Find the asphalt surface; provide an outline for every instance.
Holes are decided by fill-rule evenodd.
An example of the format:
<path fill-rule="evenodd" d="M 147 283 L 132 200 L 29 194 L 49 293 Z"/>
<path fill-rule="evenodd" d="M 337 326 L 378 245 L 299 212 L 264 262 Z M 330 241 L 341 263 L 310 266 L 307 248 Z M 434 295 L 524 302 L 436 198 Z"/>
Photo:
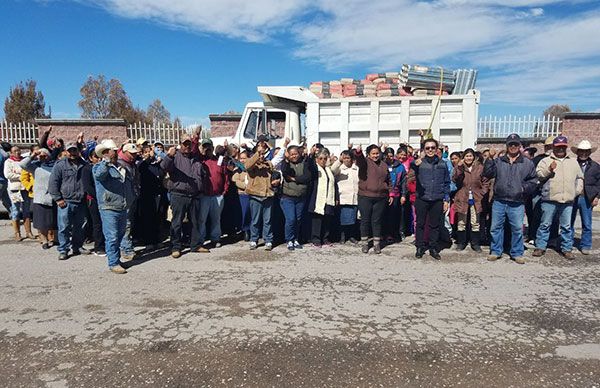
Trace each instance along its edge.
<path fill-rule="evenodd" d="M 270 252 L 249 250 L 244 243 L 226 246 L 207 254 L 189 253 L 176 260 L 168 257 L 168 249 L 147 253 L 129 264 L 129 274 L 118 275 L 108 272 L 105 257 L 78 256 L 59 263 L 55 250 L 43 251 L 35 241 L 12 242 L 7 220 L 0 223 L 0 384 L 9 387 L 77 387 L 296 386 L 465 386 L 470 387 L 515 386 L 600 387 L 600 250 L 571 262 L 550 251 L 543 258 L 532 258 L 529 250 L 527 265 L 518 265 L 507 259 L 487 263 L 485 253 L 443 251 L 441 261 L 414 258 L 414 246 L 404 243 L 386 247 L 381 255 L 361 254 L 359 247 L 307 248 L 289 254 L 283 245 Z M 600 238 L 593 242 L 600 248 Z"/>

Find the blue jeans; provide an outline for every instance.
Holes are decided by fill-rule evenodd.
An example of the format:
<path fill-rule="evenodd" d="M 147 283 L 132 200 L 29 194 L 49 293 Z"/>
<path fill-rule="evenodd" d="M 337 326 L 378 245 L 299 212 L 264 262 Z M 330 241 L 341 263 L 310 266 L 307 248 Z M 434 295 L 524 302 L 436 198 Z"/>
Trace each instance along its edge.
<path fill-rule="evenodd" d="M 221 235 L 221 215 L 224 205 L 224 196 L 220 195 L 221 196 L 200 196 L 200 224 L 199 228 L 201 245 L 204 244 L 206 238 L 207 230 L 206 226 L 207 220 L 210 216 L 210 225 L 209 238 L 212 243 L 220 241 Z"/>
<path fill-rule="evenodd" d="M 560 248 L 562 252 L 569 252 L 572 250 L 573 244 L 571 228 L 571 216 L 573 207 L 573 203 L 562 203 L 546 201 L 542 201 L 541 204 L 542 213 L 541 218 L 540 225 L 537 232 L 535 244 L 537 249 L 545 250 L 550 236 L 551 225 L 556 213 L 558 214 L 560 227 L 560 231 L 559 233 L 561 241 Z"/>
<path fill-rule="evenodd" d="M 299 233 L 302 221 L 303 212 L 306 201 L 305 197 L 294 197 L 282 196 L 280 200 L 280 206 L 284 214 L 285 220 L 285 238 L 286 242 L 292 242 L 300 239 L 299 237 Z"/>
<path fill-rule="evenodd" d="M 132 224 L 136 216 L 137 212 L 138 200 L 136 199 L 130 205 L 126 211 L 127 215 L 127 219 L 125 232 L 123 237 L 120 243 L 120 249 L 127 255 L 135 255 L 133 240 L 132 231 Z"/>
<path fill-rule="evenodd" d="M 110 210 L 100 210 L 100 215 L 102 222 L 102 229 L 105 240 L 105 249 L 107 257 L 109 269 L 119 265 L 120 255 L 120 246 L 124 236 L 128 222 L 127 210 L 118 211 Z"/>
<path fill-rule="evenodd" d="M 86 211 L 86 203 L 80 203 L 66 202 L 66 206 L 63 208 L 57 206 L 58 237 L 59 242 L 58 249 L 59 253 L 67 254 L 72 246 L 73 251 L 77 251 L 82 247 L 84 239 L 84 232 L 83 227 Z"/>
<path fill-rule="evenodd" d="M 272 243 L 273 235 L 271 225 L 271 221 L 272 205 L 274 200 L 273 197 L 258 197 L 250 196 L 251 225 L 250 232 L 251 230 L 251 236 L 250 240 L 257 243 L 260 236 L 260 227 L 262 222 L 262 236 L 265 243 Z"/>
<path fill-rule="evenodd" d="M 584 249 L 589 250 L 592 248 L 592 204 L 586 199 L 585 195 L 581 195 L 575 200 L 571 220 L 571 241 L 574 241 L 574 228 L 577 211 L 580 213 L 582 229 L 579 249 L 584 250 Z"/>
<path fill-rule="evenodd" d="M 522 257 L 524 253 L 523 228 L 525 210 L 525 206 L 521 203 L 498 200 L 494 200 L 492 207 L 492 216 L 491 233 L 492 241 L 490 249 L 491 254 L 499 256 L 503 253 L 504 239 L 504 225 L 507 218 L 511 228 L 511 248 L 509 253 L 512 258 Z"/>

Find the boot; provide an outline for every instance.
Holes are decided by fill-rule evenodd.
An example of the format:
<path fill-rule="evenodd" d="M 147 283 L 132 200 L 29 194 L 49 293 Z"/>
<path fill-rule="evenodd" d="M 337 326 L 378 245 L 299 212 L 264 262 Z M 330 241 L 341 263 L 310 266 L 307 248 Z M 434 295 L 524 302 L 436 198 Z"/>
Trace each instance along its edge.
<path fill-rule="evenodd" d="M 481 253 L 482 251 L 480 243 L 480 232 L 478 231 L 476 232 L 472 231 L 471 234 L 471 246 L 472 250 L 476 252 Z"/>
<path fill-rule="evenodd" d="M 457 231 L 456 236 L 457 234 L 456 244 L 456 248 L 454 248 L 458 251 L 463 251 L 466 247 L 466 231 Z"/>
<path fill-rule="evenodd" d="M 380 239 L 374 239 L 373 250 L 374 253 L 376 254 L 380 254 L 381 252 L 381 250 Z"/>
<path fill-rule="evenodd" d="M 24 224 L 25 234 L 27 239 L 30 239 L 33 240 L 37 238 L 33 235 L 32 230 L 31 220 L 30 218 L 26 218 L 23 223 Z"/>
<path fill-rule="evenodd" d="M 14 237 L 15 241 L 19 242 L 23 240 L 22 239 L 20 228 L 20 221 L 18 220 L 13 220 L 12 222 L 14 233 Z"/>

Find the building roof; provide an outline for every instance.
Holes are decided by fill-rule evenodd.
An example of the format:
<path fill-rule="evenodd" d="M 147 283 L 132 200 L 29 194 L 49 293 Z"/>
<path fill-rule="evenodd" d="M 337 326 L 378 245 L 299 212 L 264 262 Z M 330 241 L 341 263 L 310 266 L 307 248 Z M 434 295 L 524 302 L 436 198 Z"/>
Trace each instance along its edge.
<path fill-rule="evenodd" d="M 226 113 L 224 114 L 211 114 L 210 113 L 209 118 L 212 122 L 213 120 L 220 121 L 240 121 L 242 116 L 242 114 L 238 114 Z"/>

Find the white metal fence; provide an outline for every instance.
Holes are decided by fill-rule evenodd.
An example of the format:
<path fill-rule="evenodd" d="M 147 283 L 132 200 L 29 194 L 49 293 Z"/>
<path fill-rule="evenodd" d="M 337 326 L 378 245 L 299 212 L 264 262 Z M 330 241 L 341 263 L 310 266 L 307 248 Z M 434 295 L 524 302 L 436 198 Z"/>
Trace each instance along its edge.
<path fill-rule="evenodd" d="M 134 140 L 143 137 L 150 141 L 160 141 L 167 145 L 172 145 L 179 144 L 181 136 L 185 133 L 189 133 L 188 129 L 177 126 L 160 124 L 150 125 L 138 123 L 127 126 L 127 136 Z M 5 121 L 0 121 L 0 141 L 4 141 L 12 144 L 21 145 L 31 145 L 39 142 L 39 127 L 32 123 L 9 123 Z"/>
<path fill-rule="evenodd" d="M 161 124 L 147 125 L 143 123 L 136 123 L 128 126 L 128 137 L 134 140 L 142 137 L 150 141 L 160 141 L 167 145 L 175 145 L 180 143 L 180 140 L 183 134 L 190 133 L 187 129 L 177 126 L 167 125 Z"/>
<path fill-rule="evenodd" d="M 38 128 L 35 124 L 23 122 L 21 123 L 9 123 L 5 121 L 0 122 L 0 140 L 11 144 L 30 145 L 38 142 Z"/>
<path fill-rule="evenodd" d="M 512 115 L 500 117 L 490 115 L 479 119 L 478 124 L 478 138 L 497 139 L 505 138 L 511 134 L 516 133 L 523 138 L 527 138 L 544 139 L 550 136 L 556 136 L 560 134 L 562 130 L 562 123 L 559 117 L 548 116 L 536 117 L 531 115 L 518 117 Z"/>

